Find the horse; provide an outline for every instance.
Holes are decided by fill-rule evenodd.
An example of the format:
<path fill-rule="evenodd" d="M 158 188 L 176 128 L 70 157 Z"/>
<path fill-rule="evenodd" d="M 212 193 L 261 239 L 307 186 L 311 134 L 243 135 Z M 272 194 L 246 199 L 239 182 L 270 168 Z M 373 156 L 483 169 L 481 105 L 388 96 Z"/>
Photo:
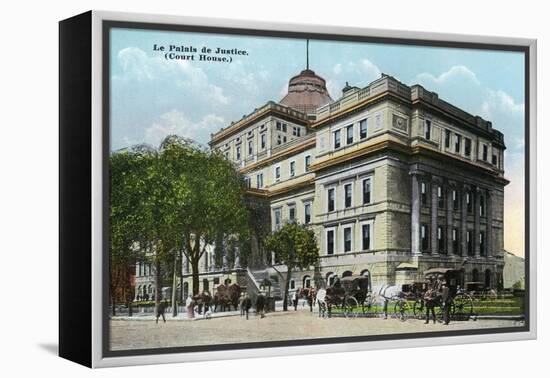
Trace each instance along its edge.
<path fill-rule="evenodd" d="M 310 312 L 312 312 L 315 304 L 316 293 L 316 289 L 314 288 L 301 288 L 298 292 L 298 298 L 306 299 L 310 308 Z"/>
<path fill-rule="evenodd" d="M 384 319 L 387 319 L 388 307 L 388 303 L 392 300 L 394 300 L 402 296 L 402 291 L 400 286 L 384 283 L 380 285 L 374 286 L 369 294 L 370 298 L 370 304 L 379 303 L 382 305 L 383 309 Z"/>
<path fill-rule="evenodd" d="M 214 296 L 214 311 L 217 312 L 219 307 L 221 311 L 231 310 L 232 305 L 236 311 L 239 305 L 239 300 L 241 288 L 237 283 L 229 285 L 221 284 L 216 288 L 216 292 Z"/>

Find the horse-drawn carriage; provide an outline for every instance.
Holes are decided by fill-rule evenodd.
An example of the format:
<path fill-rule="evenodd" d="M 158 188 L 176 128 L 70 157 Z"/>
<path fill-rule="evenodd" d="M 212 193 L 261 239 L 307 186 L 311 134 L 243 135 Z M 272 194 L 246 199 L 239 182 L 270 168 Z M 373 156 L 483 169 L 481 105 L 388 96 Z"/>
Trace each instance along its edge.
<path fill-rule="evenodd" d="M 342 311 L 346 318 L 355 318 L 360 312 L 364 312 L 364 306 L 369 290 L 369 281 L 368 277 L 362 276 L 348 276 L 336 280 L 333 285 L 326 289 L 320 289 L 317 293 L 317 302 L 319 306 L 319 315 L 325 317 L 330 317 L 332 312 L 332 306 Z"/>
<path fill-rule="evenodd" d="M 438 318 L 442 318 L 444 303 L 441 297 L 441 287 L 444 283 L 449 289 L 450 305 L 449 309 L 451 318 L 458 320 L 468 320 L 473 314 L 473 300 L 470 294 L 460 286 L 464 281 L 464 270 L 451 268 L 432 268 L 424 271 L 424 276 L 426 280 L 424 292 L 431 290 L 435 293 L 433 301 L 436 309 L 436 314 Z M 425 318 L 426 299 L 422 296 L 415 300 L 413 307 L 413 311 L 416 318 Z"/>

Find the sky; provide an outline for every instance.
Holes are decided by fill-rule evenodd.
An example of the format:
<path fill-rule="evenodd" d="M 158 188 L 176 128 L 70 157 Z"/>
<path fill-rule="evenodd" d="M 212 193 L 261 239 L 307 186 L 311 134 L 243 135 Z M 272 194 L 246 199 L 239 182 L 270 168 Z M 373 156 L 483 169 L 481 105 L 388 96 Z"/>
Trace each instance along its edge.
<path fill-rule="evenodd" d="M 205 145 L 210 139 L 210 134 L 250 113 L 270 100 L 280 101 L 286 92 L 289 79 L 306 67 L 306 42 L 302 39 L 244 36 L 115 28 L 111 30 L 110 42 L 111 112 L 111 149 L 114 150 L 138 143 L 148 143 L 157 146 L 166 135 L 175 134 L 190 138 Z M 309 51 L 309 66 L 319 75 L 326 79 L 328 89 L 333 99 L 341 98 L 341 91 L 348 81 L 353 86 L 364 87 L 384 73 L 391 75 L 407 85 L 420 84 L 427 89 L 438 93 L 439 97 L 472 114 L 479 115 L 492 122 L 493 127 L 503 132 L 507 149 L 505 153 L 505 177 L 511 181 L 505 188 L 505 212 L 504 239 L 505 249 L 520 256 L 524 256 L 524 143 L 524 59 L 521 53 L 514 52 L 350 42 L 310 40 Z M 228 50 L 237 49 L 247 53 L 243 55 L 209 55 L 231 58 L 231 62 L 198 61 L 201 48 L 219 48 Z M 198 50 L 193 61 L 169 59 L 165 56 L 171 46 L 193 47 Z M 154 50 L 154 45 L 165 47 L 165 51 Z M 188 53 L 172 51 L 179 55 L 192 55 Z"/>

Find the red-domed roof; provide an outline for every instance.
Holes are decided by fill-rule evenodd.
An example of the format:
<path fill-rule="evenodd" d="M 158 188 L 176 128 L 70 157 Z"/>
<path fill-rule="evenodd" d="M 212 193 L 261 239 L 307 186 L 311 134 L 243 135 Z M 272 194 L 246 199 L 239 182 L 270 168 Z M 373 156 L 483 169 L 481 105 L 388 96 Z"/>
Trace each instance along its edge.
<path fill-rule="evenodd" d="M 309 114 L 314 113 L 317 108 L 333 101 L 328 92 L 326 86 L 326 81 L 321 77 L 317 75 L 311 70 L 307 69 L 302 71 L 299 75 L 290 78 L 287 95 L 279 102 L 282 104 L 303 112 Z"/>

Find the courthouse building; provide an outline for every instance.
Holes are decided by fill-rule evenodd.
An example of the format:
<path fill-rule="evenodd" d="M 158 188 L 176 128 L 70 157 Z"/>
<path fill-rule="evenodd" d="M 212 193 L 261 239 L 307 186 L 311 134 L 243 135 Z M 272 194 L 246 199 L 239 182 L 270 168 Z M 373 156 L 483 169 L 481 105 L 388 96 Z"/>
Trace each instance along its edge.
<path fill-rule="evenodd" d="M 330 284 L 335 278 L 353 274 L 370 275 L 372 286 L 383 283 L 400 284 L 422 279 L 424 270 L 434 267 L 465 267 L 465 281 L 484 282 L 486 286 L 501 287 L 504 262 L 503 241 L 503 206 L 504 187 L 508 182 L 504 177 L 504 135 L 492 127 L 491 122 L 470 114 L 439 98 L 437 94 L 419 85 L 408 86 L 385 74 L 364 88 L 346 85 L 338 99 L 332 99 L 327 90 L 325 80 L 307 68 L 289 81 L 288 94 L 278 102 L 269 102 L 211 136 L 210 146 L 223 152 L 247 178 L 249 198 L 267 209 L 265 221 L 273 232 L 287 222 L 307 224 L 314 230 L 319 244 L 319 263 L 309 271 L 296 272 L 292 278 L 291 290 L 306 286 Z M 215 247 L 205 254 L 200 284 L 209 289 L 230 276 L 241 283 L 252 277 L 258 285 L 267 278 L 277 282 L 276 261 L 256 237 L 256 246 L 247 266 L 216 266 Z"/>

